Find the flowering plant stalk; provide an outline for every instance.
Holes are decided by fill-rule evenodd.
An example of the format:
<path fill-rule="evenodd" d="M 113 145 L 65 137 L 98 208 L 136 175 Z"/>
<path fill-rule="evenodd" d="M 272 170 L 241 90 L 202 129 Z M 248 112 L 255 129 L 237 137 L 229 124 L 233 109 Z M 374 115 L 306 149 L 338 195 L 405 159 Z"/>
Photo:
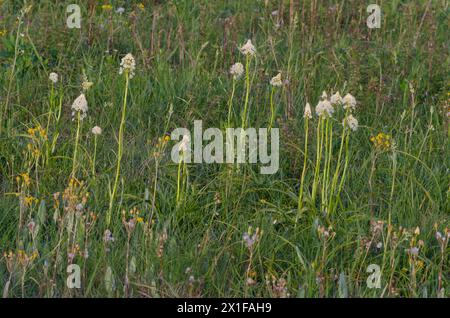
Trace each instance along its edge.
<path fill-rule="evenodd" d="M 186 154 L 190 148 L 190 141 L 189 136 L 185 135 L 180 145 L 179 146 L 179 150 L 181 153 L 180 159 L 178 164 L 177 179 L 177 188 L 176 201 L 177 207 L 184 198 L 185 197 L 184 193 L 187 187 L 187 174 L 188 172 L 185 157 L 186 159 Z"/>
<path fill-rule="evenodd" d="M 75 144 L 73 156 L 73 163 L 72 167 L 71 178 L 76 178 L 77 161 L 77 157 L 79 141 L 81 125 L 81 116 L 80 112 L 78 112 L 76 113 L 77 119 L 77 127 L 75 140 Z"/>
<path fill-rule="evenodd" d="M 246 87 L 246 92 L 245 96 L 244 109 L 242 113 L 242 122 L 241 126 L 244 131 L 246 125 L 247 119 L 247 110 L 249 101 L 250 85 L 250 75 L 249 71 L 250 59 L 250 55 L 246 55 L 245 75 Z"/>
<path fill-rule="evenodd" d="M 111 220 L 111 216 L 115 197 L 117 190 L 119 180 L 121 163 L 123 154 L 123 139 L 125 124 L 127 103 L 127 99 L 129 84 L 130 75 L 127 70 L 125 73 L 125 89 L 123 103 L 121 119 L 119 130 L 118 151 L 116 169 L 114 184 L 110 196 L 109 208 L 107 218 L 107 227 L 109 227 Z"/>
<path fill-rule="evenodd" d="M 233 78 L 232 85 L 232 90 L 228 103 L 228 111 L 227 124 L 227 128 L 230 128 L 231 126 L 231 117 L 233 101 L 234 96 L 235 92 L 236 80 L 237 79 Z"/>
<path fill-rule="evenodd" d="M 324 125 L 322 116 L 319 116 L 316 136 L 317 134 L 316 145 L 316 159 L 314 177 L 312 189 L 312 203 L 314 206 L 316 196 L 318 183 L 319 179 L 319 175 L 321 163 L 322 154 L 323 140 L 323 125 Z"/>
<path fill-rule="evenodd" d="M 270 97 L 270 108 L 271 114 L 270 121 L 268 129 L 269 133 L 271 129 L 274 121 L 275 116 L 275 112 L 274 107 L 273 98 L 275 90 L 275 87 L 272 87 Z"/>
<path fill-rule="evenodd" d="M 101 134 L 102 130 L 100 127 L 96 126 L 92 129 L 92 132 L 94 136 L 94 151 L 92 163 L 92 176 L 94 180 L 95 178 L 95 171 L 96 161 L 97 143 L 97 136 Z"/>
<path fill-rule="evenodd" d="M 328 172 L 331 160 L 332 154 L 332 123 L 330 119 L 326 117 L 325 122 L 325 143 L 324 162 L 322 178 L 321 204 L 321 208 L 326 207 L 327 199 Z"/>
<path fill-rule="evenodd" d="M 302 212 L 303 196 L 303 189 L 307 166 L 308 146 L 309 121 L 312 117 L 311 110 L 309 103 L 307 103 L 305 109 L 304 116 L 305 122 L 304 120 L 305 130 L 305 138 L 304 155 L 303 168 L 301 176 L 301 180 L 300 185 L 298 201 L 298 216 L 299 218 Z"/>
<path fill-rule="evenodd" d="M 330 199 L 328 207 L 328 211 L 332 212 L 334 208 L 333 205 L 334 193 L 336 189 L 339 173 L 341 166 L 341 162 L 343 147 L 344 145 L 347 132 L 347 125 L 345 121 L 344 120 L 343 130 L 342 130 L 340 146 L 335 172 L 334 172 L 331 184 L 330 197 Z M 348 147 L 346 147 L 346 152 L 345 156 L 347 159 L 347 153 Z M 345 116 L 347 117 L 349 112 L 347 109 Z"/>

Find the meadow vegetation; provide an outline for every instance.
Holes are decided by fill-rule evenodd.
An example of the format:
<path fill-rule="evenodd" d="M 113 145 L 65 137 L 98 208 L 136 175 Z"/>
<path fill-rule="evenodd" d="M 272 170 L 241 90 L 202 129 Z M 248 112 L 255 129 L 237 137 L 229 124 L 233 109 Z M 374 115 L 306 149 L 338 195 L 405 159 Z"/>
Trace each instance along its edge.
<path fill-rule="evenodd" d="M 449 0 L 336 1 L 332 0 L 223 1 L 191 0 L 148 1 L 0 0 L 0 290 L 5 297 L 449 297 L 450 293 L 450 198 L 449 159 L 450 117 Z M 274 174 L 260 174 L 259 164 L 174 163 L 171 159 L 171 132 L 178 127 L 192 128 L 194 120 L 202 120 L 204 127 L 278 128 L 280 133 L 279 170 Z M 366 7 L 376 1 L 382 9 L 381 29 L 368 29 Z M 81 29 L 66 26 L 68 4 L 77 3 L 81 6 Z M 72 264 L 80 267 L 81 288 L 68 288 L 67 279 L 72 272 Z M 381 273 L 380 288 L 370 288 L 371 273 L 366 270 L 378 267 Z"/>

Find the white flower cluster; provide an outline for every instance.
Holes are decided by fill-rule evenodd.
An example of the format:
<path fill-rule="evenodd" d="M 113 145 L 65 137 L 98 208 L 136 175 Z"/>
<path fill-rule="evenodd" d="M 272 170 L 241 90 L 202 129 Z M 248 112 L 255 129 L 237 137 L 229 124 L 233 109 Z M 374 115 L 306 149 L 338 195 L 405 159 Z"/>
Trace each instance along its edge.
<path fill-rule="evenodd" d="M 310 104 L 307 102 L 305 106 L 304 112 L 304 116 L 303 117 L 305 118 L 312 119 L 312 113 Z"/>
<path fill-rule="evenodd" d="M 270 84 L 275 87 L 281 87 L 283 84 L 281 77 L 281 73 L 278 73 L 277 75 L 270 80 Z"/>
<path fill-rule="evenodd" d="M 316 113 L 319 117 L 323 116 L 324 117 L 332 117 L 333 114 L 335 110 L 334 109 L 332 105 L 328 99 L 325 99 L 321 101 L 320 100 L 316 107 Z"/>
<path fill-rule="evenodd" d="M 179 151 L 183 152 L 181 153 L 186 153 L 190 148 L 190 139 L 189 135 L 183 135 L 183 137 L 181 143 L 179 145 Z"/>
<path fill-rule="evenodd" d="M 235 80 L 240 78 L 242 75 L 244 71 L 244 68 L 242 64 L 238 62 L 238 63 L 233 64 L 230 69 L 230 73 L 233 77 Z"/>
<path fill-rule="evenodd" d="M 49 80 L 55 84 L 58 82 L 58 74 L 54 72 L 53 72 L 49 74 Z"/>
<path fill-rule="evenodd" d="M 100 135 L 102 134 L 102 130 L 101 127 L 97 126 L 96 126 L 92 128 L 92 134 L 96 135 Z"/>
<path fill-rule="evenodd" d="M 346 126 L 350 128 L 352 131 L 356 131 L 358 128 L 358 121 L 354 116 L 350 114 L 345 119 L 344 117 L 343 123 L 342 123 L 344 127 Z"/>
<path fill-rule="evenodd" d="M 256 49 L 254 45 L 252 43 L 250 39 L 248 39 L 246 43 L 240 48 L 240 52 L 245 55 L 248 56 L 255 56 L 256 54 Z"/>
<path fill-rule="evenodd" d="M 123 57 L 121 61 L 120 66 L 119 74 L 128 73 L 130 79 L 132 79 L 134 77 L 135 73 L 135 69 L 136 65 L 135 60 L 132 54 L 130 52 Z"/>
<path fill-rule="evenodd" d="M 80 120 L 83 120 L 87 115 L 88 108 L 88 104 L 86 98 L 84 94 L 81 94 L 80 96 L 76 98 L 72 105 L 72 116 L 75 117 L 75 114 L 78 113 L 80 114 Z"/>
<path fill-rule="evenodd" d="M 344 127 L 349 127 L 352 131 L 356 131 L 358 128 L 358 120 L 351 114 L 356 108 L 357 103 L 355 97 L 349 93 L 342 98 L 339 92 L 337 92 L 330 96 L 330 99 L 328 99 L 328 94 L 324 90 L 321 97 L 321 99 L 315 109 L 316 114 L 320 117 L 326 118 L 332 117 L 335 111 L 334 107 L 338 106 L 342 106 L 346 110 L 347 110 L 351 113 L 344 118 L 342 123 Z M 311 107 L 309 103 L 307 103 L 304 109 L 304 113 L 303 117 L 305 118 L 312 119 L 312 114 Z"/>

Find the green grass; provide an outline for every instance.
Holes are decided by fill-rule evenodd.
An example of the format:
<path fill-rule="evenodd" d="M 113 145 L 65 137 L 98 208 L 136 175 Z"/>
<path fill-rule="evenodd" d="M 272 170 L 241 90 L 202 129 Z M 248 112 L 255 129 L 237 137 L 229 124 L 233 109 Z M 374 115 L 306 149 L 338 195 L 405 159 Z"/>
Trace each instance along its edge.
<path fill-rule="evenodd" d="M 0 1 L 0 271 L 0 289 L 5 297 L 274 297 L 288 295 L 292 297 L 448 297 L 450 288 L 449 246 L 435 239 L 436 232 L 450 233 L 449 123 L 450 61 L 448 51 L 449 2 L 445 0 L 427 1 L 378 1 L 383 12 L 381 29 L 368 29 L 366 6 L 375 1 L 246 1 L 143 1 L 143 10 L 133 1 L 112 1 L 113 11 L 103 10 L 99 1 L 79 1 L 82 9 L 82 29 L 69 29 L 66 25 L 66 6 L 76 1 Z M 268 127 L 271 118 L 269 80 L 279 72 L 290 82 L 274 92 L 275 127 L 280 129 L 280 170 L 274 175 L 260 175 L 258 165 L 243 164 L 237 169 L 225 164 L 187 164 L 181 202 L 177 202 L 178 165 L 169 158 L 173 143 L 161 141 L 177 127 L 192 128 L 194 120 L 203 120 L 203 127 L 226 127 L 233 81 L 228 72 L 234 62 L 246 63 L 238 48 L 250 38 L 258 51 L 250 66 L 250 85 L 247 127 Z M 305 150 L 304 107 L 307 101 L 315 108 L 323 91 L 354 94 L 358 103 L 354 116 L 359 120 L 359 129 L 349 135 L 347 172 L 331 213 L 325 213 L 320 204 L 324 179 L 321 173 L 315 202 L 311 196 L 316 156 L 317 116 L 309 121 L 307 166 L 300 214 L 298 201 Z M 106 226 L 111 193 L 115 179 L 125 76 L 119 74 L 120 59 L 130 51 L 136 59 L 136 75 L 129 84 L 120 175 L 112 209 L 111 225 Z M 77 157 L 76 188 L 69 188 L 78 122 L 72 121 L 71 104 L 80 94 L 84 73 L 94 85 L 85 93 L 90 108 L 81 125 Z M 343 110 L 339 108 L 333 118 L 330 169 L 332 179 L 341 143 Z M 231 122 L 240 128 L 246 90 L 244 77 L 236 81 Z M 80 248 L 72 262 L 81 267 L 81 289 L 66 288 L 68 256 L 77 244 Z M 137 209 L 144 220 L 130 233 L 122 221 L 122 212 Z M 381 288 L 367 288 L 368 265 L 377 264 L 382 269 Z M 385 149 L 376 148 L 370 137 L 385 133 L 395 142 Z M 249 249 L 242 238 L 250 226 L 261 231 L 256 243 Z M 95 176 L 92 172 L 94 137 L 90 130 L 97 125 L 104 131 L 97 139 Z M 48 138 L 31 137 L 28 129 L 42 126 Z M 52 91 L 49 72 L 58 72 L 59 80 Z M 383 230 L 374 232 L 370 222 L 384 221 Z M 104 232 L 110 230 L 115 240 L 105 245 Z M 27 226 L 32 219 L 39 228 L 32 235 Z M 417 256 L 405 251 L 413 247 L 420 247 Z M 29 206 L 23 202 L 25 196 L 35 198 Z M 32 9 L 21 16 L 20 10 L 30 5 Z M 121 15 L 114 11 L 122 5 L 126 11 Z M 20 174 L 29 173 L 29 185 Z M 33 156 L 27 145 L 40 152 Z M 86 197 L 81 211 L 75 208 Z M 323 232 L 329 228 L 330 236 L 326 239 Z M 343 161 L 338 172 L 342 178 Z"/>

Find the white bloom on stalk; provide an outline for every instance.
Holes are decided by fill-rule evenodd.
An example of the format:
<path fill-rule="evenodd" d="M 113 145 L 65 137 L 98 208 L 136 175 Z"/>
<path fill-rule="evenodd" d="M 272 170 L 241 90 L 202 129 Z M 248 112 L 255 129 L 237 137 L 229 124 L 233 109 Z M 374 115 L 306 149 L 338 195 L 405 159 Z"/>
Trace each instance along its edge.
<path fill-rule="evenodd" d="M 246 43 L 240 48 L 240 52 L 245 55 L 254 56 L 256 53 L 256 49 L 254 45 L 252 43 L 250 39 L 248 39 Z"/>
<path fill-rule="evenodd" d="M 96 126 L 92 128 L 92 134 L 96 135 L 100 135 L 102 134 L 102 130 L 101 127 L 97 126 Z"/>
<path fill-rule="evenodd" d="M 233 64 L 230 69 L 230 74 L 234 76 L 233 77 L 235 80 L 241 77 L 244 71 L 244 68 L 242 64 L 238 62 L 238 63 Z"/>
<path fill-rule="evenodd" d="M 283 84 L 281 77 L 281 73 L 278 73 L 277 75 L 270 80 L 270 85 L 271 85 L 275 87 L 281 87 Z"/>
<path fill-rule="evenodd" d="M 183 154 L 187 152 L 190 148 L 190 139 L 189 135 L 183 135 L 183 136 L 182 140 L 179 146 L 179 152 L 180 150 Z"/>
<path fill-rule="evenodd" d="M 326 99 L 324 100 L 319 102 L 317 106 L 316 107 L 316 113 L 320 118 L 320 116 L 327 117 L 332 117 L 333 113 L 334 113 L 334 109 L 331 103 Z"/>
<path fill-rule="evenodd" d="M 358 128 L 358 120 L 350 114 L 350 115 L 345 118 L 344 119 L 342 125 L 343 123 L 344 129 L 346 126 L 349 127 L 352 131 L 356 131 Z"/>
<path fill-rule="evenodd" d="M 136 65 L 135 60 L 132 54 L 131 53 L 127 53 L 122 59 L 120 65 L 119 74 L 123 74 L 124 72 L 129 74 L 129 78 L 131 79 L 134 77 L 135 73 L 135 67 Z"/>
<path fill-rule="evenodd" d="M 75 116 L 75 113 L 80 113 L 80 120 L 83 120 L 87 115 L 88 108 L 88 104 L 86 98 L 84 94 L 81 94 L 80 96 L 76 98 L 72 105 L 72 116 Z"/>
<path fill-rule="evenodd" d="M 58 74 L 54 72 L 53 72 L 49 74 L 49 80 L 55 84 L 58 82 Z"/>
<path fill-rule="evenodd" d="M 327 95 L 326 91 L 323 91 L 321 97 L 323 100 L 326 100 L 328 96 Z"/>
<path fill-rule="evenodd" d="M 342 103 L 342 98 L 338 90 L 337 92 L 330 97 L 330 101 L 332 104 L 333 105 L 337 105 L 341 103 Z"/>
<path fill-rule="evenodd" d="M 342 100 L 343 106 L 344 109 L 348 109 L 353 110 L 356 108 L 356 102 L 357 104 L 355 97 L 348 93 L 347 96 L 346 94 Z"/>
<path fill-rule="evenodd" d="M 311 107 L 309 103 L 306 103 L 304 111 L 304 115 L 303 117 L 305 118 L 312 119 L 312 114 Z"/>

